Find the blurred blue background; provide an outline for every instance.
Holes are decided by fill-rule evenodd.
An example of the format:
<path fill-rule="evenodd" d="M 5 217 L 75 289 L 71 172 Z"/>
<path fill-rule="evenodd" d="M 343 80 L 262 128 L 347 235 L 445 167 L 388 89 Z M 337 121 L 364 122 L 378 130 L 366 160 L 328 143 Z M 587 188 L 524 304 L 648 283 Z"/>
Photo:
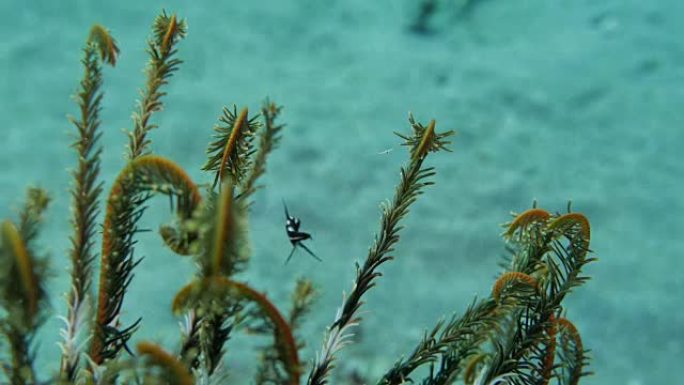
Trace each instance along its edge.
<path fill-rule="evenodd" d="M 438 130 L 456 129 L 451 153 L 441 153 L 429 160 L 437 169 L 436 183 L 412 208 L 394 261 L 382 267 L 383 276 L 368 296 L 357 344 L 341 352 L 336 382 L 344 384 L 354 371 L 372 384 L 440 318 L 463 310 L 474 297 L 488 295 L 505 251 L 498 226 L 536 201 L 550 211 L 564 211 L 568 200 L 592 222 L 592 249 L 600 260 L 586 269 L 592 280 L 567 298 L 568 318 L 574 320 L 591 352 L 594 375 L 581 383 L 607 385 L 672 383 L 684 358 L 683 268 L 684 188 L 682 89 L 684 3 L 678 1 L 590 0 L 481 0 L 464 10 L 462 1 L 439 1 L 422 34 L 411 29 L 419 15 L 419 2 L 410 0 L 170 1 L 0 1 L 0 50 L 0 175 L 1 217 L 13 216 L 29 183 L 48 188 L 55 198 L 40 244 L 52 255 L 54 274 L 50 291 L 54 314 L 65 313 L 62 295 L 68 287 L 69 171 L 76 163 L 70 145 L 75 131 L 65 117 L 78 111 L 71 98 L 81 77 L 81 49 L 93 22 L 109 27 L 122 51 L 117 68 L 104 70 L 103 173 L 106 192 L 122 165 L 126 138 L 139 88 L 144 84 L 145 44 L 153 20 L 162 8 L 188 20 L 189 34 L 179 47 L 184 64 L 166 89 L 165 110 L 153 117 L 160 128 L 150 133 L 154 151 L 177 161 L 201 183 L 213 179 L 199 171 L 215 123 L 224 105 L 247 106 L 255 112 L 266 96 L 285 106 L 282 120 L 287 123 L 281 146 L 270 158 L 264 189 L 257 194 L 251 220 L 254 255 L 249 271 L 241 277 L 285 307 L 297 276 L 308 276 L 320 287 L 321 296 L 301 333 L 307 343 L 302 356 L 309 363 L 354 276 L 354 261 L 362 261 L 379 226 L 379 203 L 392 196 L 400 167 L 407 157 L 393 131 L 409 131 L 406 116 L 411 110 L 420 122 L 436 118 Z M 142 234 L 138 253 L 145 256 L 125 304 L 124 321 L 144 320 L 136 339 L 152 339 L 174 349 L 179 330 L 168 306 L 176 290 L 191 279 L 192 264 L 171 254 L 154 233 Z M 315 238 L 310 247 L 325 260 L 320 264 L 301 252 L 283 267 L 290 246 L 283 229 L 282 198 Z M 246 349 L 255 343 L 241 335 L 228 343 L 227 367 L 235 380 L 245 382 L 255 355 Z M 57 321 L 53 316 L 42 330 L 38 357 L 44 374 L 58 368 Z M 151 229 L 170 219 L 166 201 L 154 202 L 144 221 Z"/>

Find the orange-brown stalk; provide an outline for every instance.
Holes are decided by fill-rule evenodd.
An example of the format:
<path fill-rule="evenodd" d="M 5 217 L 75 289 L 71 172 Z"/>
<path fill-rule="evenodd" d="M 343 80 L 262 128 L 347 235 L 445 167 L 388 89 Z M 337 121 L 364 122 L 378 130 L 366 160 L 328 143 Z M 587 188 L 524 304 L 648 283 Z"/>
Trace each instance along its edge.
<path fill-rule="evenodd" d="M 233 190 L 231 183 L 223 182 L 219 198 L 219 203 L 217 208 L 218 212 L 216 219 L 217 223 L 216 223 L 213 253 L 213 269 L 212 274 L 216 276 L 221 274 L 226 244 L 231 231 L 235 231 L 231 227 L 232 218 Z"/>
<path fill-rule="evenodd" d="M 241 128 L 243 124 L 247 124 L 248 109 L 245 106 L 241 111 L 235 121 L 230 135 L 225 147 L 220 165 L 218 171 L 218 182 L 221 183 L 223 182 L 223 177 L 224 169 L 230 156 L 235 150 L 235 146 L 240 137 L 242 133 Z"/>
<path fill-rule="evenodd" d="M 154 183 L 167 183 L 188 194 L 187 201 L 183 200 L 183 207 L 179 204 L 178 209 L 190 212 L 201 202 L 201 196 L 197 187 L 184 170 L 172 161 L 155 155 L 146 155 L 134 159 L 125 167 L 115 180 L 108 198 L 103 229 L 103 233 L 97 313 L 96 320 L 96 334 L 91 347 L 91 359 L 98 364 L 103 361 L 102 353 L 103 349 L 104 329 L 107 325 L 108 320 L 114 319 L 117 314 L 109 314 L 108 303 L 111 288 L 110 281 L 115 273 L 112 258 L 127 258 L 127 256 L 117 255 L 121 252 L 117 248 L 123 238 L 127 237 L 133 229 L 115 227 L 115 222 L 125 210 L 133 211 L 137 208 L 123 207 L 119 201 L 123 199 L 124 189 L 126 194 L 134 194 L 151 188 Z M 136 176 L 140 176 L 145 173 L 160 180 L 150 179 L 145 181 L 146 185 L 136 185 Z M 186 217 L 190 217 L 189 213 L 182 213 Z"/>
<path fill-rule="evenodd" d="M 555 219 L 549 223 L 548 228 L 549 230 L 563 235 L 569 240 L 573 251 L 577 253 L 577 257 L 584 258 L 589 251 L 589 247 L 591 234 L 590 225 L 588 220 L 583 214 L 577 213 L 567 213 Z"/>
<path fill-rule="evenodd" d="M 521 272 L 506 272 L 499 277 L 496 281 L 493 287 L 492 296 L 498 304 L 500 300 L 501 293 L 506 286 L 510 283 L 522 283 L 536 290 L 537 288 L 537 281 L 531 276 Z"/>
<path fill-rule="evenodd" d="M 542 385 L 547 385 L 549 382 L 553 373 L 553 366 L 555 358 L 555 352 L 557 343 L 556 341 L 556 337 L 558 329 L 558 323 L 554 315 L 552 313 L 549 318 L 549 326 L 547 330 L 547 341 L 545 342 L 546 346 L 546 354 L 544 358 L 542 373 Z"/>
<path fill-rule="evenodd" d="M 281 353 L 287 370 L 290 375 L 291 385 L 298 385 L 301 372 L 301 367 L 298 356 L 297 346 L 291 328 L 285 319 L 273 303 L 269 301 L 265 295 L 258 292 L 245 284 L 228 280 L 223 277 L 221 280 L 227 284 L 231 284 L 238 289 L 241 294 L 257 303 L 272 322 L 275 328 L 277 347 Z"/>
<path fill-rule="evenodd" d="M 297 345 L 291 327 L 274 304 L 263 294 L 243 283 L 231 280 L 225 277 L 213 276 L 196 281 L 186 286 L 180 290 L 174 299 L 172 307 L 174 312 L 178 314 L 188 306 L 191 298 L 196 295 L 201 295 L 204 290 L 216 290 L 221 293 L 228 293 L 235 292 L 240 296 L 257 304 L 274 327 L 276 346 L 286 370 L 290 376 L 290 385 L 298 385 L 301 374 L 301 366 L 298 355 Z"/>
<path fill-rule="evenodd" d="M 561 229 L 565 229 L 570 228 L 574 226 L 579 226 L 580 232 L 584 239 L 588 242 L 590 239 L 591 234 L 589 221 L 583 214 L 579 213 L 569 213 L 561 216 L 553 220 L 549 225 L 549 230 Z"/>
<path fill-rule="evenodd" d="M 508 229 L 505 234 L 508 237 L 512 236 L 516 230 L 520 228 L 524 228 L 535 222 L 544 222 L 548 220 L 551 216 L 551 214 L 545 210 L 536 208 L 526 210 L 526 211 L 518 215 L 510 225 Z"/>
<path fill-rule="evenodd" d="M 419 144 L 416 148 L 414 154 L 414 159 L 420 159 L 424 157 L 430 150 L 432 146 L 432 143 L 435 137 L 435 128 L 436 122 L 433 118 L 430 122 L 423 135 Z"/>
<path fill-rule="evenodd" d="M 577 385 L 581 376 L 582 363 L 584 359 L 584 352 L 582 340 L 580 335 L 574 324 L 566 318 L 558 318 L 557 322 L 559 327 L 560 332 L 568 335 L 570 339 L 572 339 L 575 345 L 575 369 L 571 376 L 569 384 L 572 385 Z"/>
<path fill-rule="evenodd" d="M 163 53 L 167 53 L 169 49 L 175 34 L 177 33 L 178 28 L 176 16 L 175 14 L 170 17 L 169 25 L 162 41 L 161 47 L 160 47 Z"/>
<path fill-rule="evenodd" d="M 187 188 L 191 193 L 191 206 L 195 207 L 201 202 L 201 196 L 197 187 L 184 170 L 172 161 L 158 156 L 150 155 L 137 158 L 129 163 L 119 175 L 113 185 L 109 195 L 103 230 L 102 267 L 106 266 L 106 259 L 112 252 L 113 240 L 119 229 L 115 229 L 112 222 L 117 218 L 116 205 L 116 201 L 121 197 L 123 186 L 135 173 L 148 168 L 153 169 L 162 170 L 178 178 L 184 184 L 180 187 Z M 102 279 L 107 277 L 106 271 L 101 271 L 100 279 L 102 284 Z M 99 296 L 102 297 L 102 291 Z"/>
<path fill-rule="evenodd" d="M 37 279 L 34 273 L 32 260 L 24 241 L 15 225 L 11 221 L 7 220 L 2 223 L 2 233 L 3 243 L 8 245 L 15 259 L 19 272 L 19 276 L 24 293 L 28 321 L 31 325 L 38 308 L 38 296 L 39 292 Z"/>
<path fill-rule="evenodd" d="M 152 364 L 159 367 L 168 372 L 170 378 L 174 380 L 177 385 L 193 385 L 194 381 L 192 376 L 188 370 L 180 361 L 156 344 L 146 342 L 140 342 L 137 346 L 138 353 L 142 356 L 148 357 L 148 358 Z"/>

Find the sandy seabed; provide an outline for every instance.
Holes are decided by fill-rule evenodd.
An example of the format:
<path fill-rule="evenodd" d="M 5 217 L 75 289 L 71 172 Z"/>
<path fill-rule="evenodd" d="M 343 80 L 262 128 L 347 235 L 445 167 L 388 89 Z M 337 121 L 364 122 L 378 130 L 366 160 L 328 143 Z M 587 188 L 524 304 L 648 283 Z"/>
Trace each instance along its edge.
<path fill-rule="evenodd" d="M 384 275 L 368 296 L 357 344 L 340 354 L 339 377 L 356 370 L 372 382 L 413 347 L 440 317 L 463 311 L 475 296 L 487 295 L 505 251 L 499 234 L 511 211 L 523 211 L 535 201 L 551 211 L 564 211 L 568 200 L 592 221 L 592 249 L 600 260 L 586 269 L 593 279 L 566 299 L 568 317 L 575 321 L 591 354 L 594 373 L 582 384 L 625 385 L 671 383 L 684 356 L 683 259 L 684 168 L 681 104 L 684 56 L 683 2 L 498 0 L 480 1 L 468 15 L 458 13 L 444 0 L 426 35 L 409 31 L 418 11 L 413 1 L 197 1 L 126 1 L 116 2 L 3 0 L 0 50 L 1 216 L 13 216 L 29 183 L 50 189 L 55 200 L 40 242 L 53 258 L 51 301 L 55 314 L 65 312 L 61 293 L 66 292 L 70 170 L 76 163 L 69 146 L 74 131 L 64 116 L 78 112 L 71 99 L 81 75 L 80 50 L 91 24 L 97 22 L 109 27 L 123 49 L 117 68 L 105 70 L 103 177 L 106 191 L 122 166 L 126 128 L 144 79 L 145 43 L 153 17 L 163 8 L 187 19 L 190 32 L 178 55 L 185 61 L 167 89 L 164 111 L 153 118 L 160 128 L 151 133 L 154 151 L 178 161 L 201 183 L 212 179 L 199 171 L 212 128 L 224 105 L 247 106 L 255 112 L 266 96 L 285 106 L 283 118 L 287 125 L 281 146 L 270 159 L 265 188 L 257 194 L 251 220 L 254 257 L 244 279 L 284 305 L 297 277 L 308 276 L 321 288 L 321 297 L 301 333 L 307 345 L 302 354 L 307 361 L 313 357 L 345 291 L 350 291 L 355 261 L 363 259 L 379 226 L 379 202 L 391 197 L 406 155 L 392 131 L 408 131 L 407 112 L 412 110 L 419 121 L 437 120 L 438 130 L 456 129 L 452 153 L 437 154 L 430 162 L 438 171 L 435 183 L 412 209 L 393 261 L 382 268 Z M 135 338 L 156 340 L 171 348 L 177 341 L 178 327 L 168 308 L 176 289 L 191 279 L 192 264 L 172 255 L 153 232 L 141 237 L 138 253 L 145 256 L 125 304 L 124 320 L 145 319 Z M 283 267 L 290 246 L 283 231 L 282 198 L 315 236 L 311 246 L 325 261 L 320 264 L 302 253 Z M 57 319 L 51 318 L 41 332 L 38 359 L 46 374 L 57 369 Z M 254 340 L 238 336 L 228 344 L 227 365 L 235 379 L 248 372 L 254 356 L 243 352 Z M 169 219 L 165 202 L 154 203 L 144 221 L 152 229 Z"/>

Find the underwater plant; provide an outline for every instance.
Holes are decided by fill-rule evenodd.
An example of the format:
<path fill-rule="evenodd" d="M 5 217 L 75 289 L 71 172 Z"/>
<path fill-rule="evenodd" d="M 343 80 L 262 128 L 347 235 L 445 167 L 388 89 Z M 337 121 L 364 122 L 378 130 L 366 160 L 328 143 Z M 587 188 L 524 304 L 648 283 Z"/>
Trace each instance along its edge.
<path fill-rule="evenodd" d="M 267 100 L 253 117 L 246 108 L 224 108 L 216 126 L 204 168 L 213 182 L 197 185 L 179 165 L 150 151 L 148 134 L 156 127 L 151 117 L 162 109 L 165 86 L 181 64 L 177 46 L 186 34 L 186 21 L 163 12 L 155 19 L 148 49 L 147 81 L 134 113 L 124 167 L 112 183 L 105 200 L 100 175 L 100 116 L 104 64 L 115 66 L 119 49 L 109 30 L 97 24 L 92 28 L 83 51 L 84 73 L 76 98 L 81 114 L 71 119 L 79 136 L 73 144 L 78 156 L 71 192 L 73 211 L 70 242 L 71 280 L 60 343 L 62 355 L 55 374 L 43 380 L 35 363 L 35 336 L 48 316 L 45 290 L 47 258 L 36 253 L 37 236 L 50 199 L 46 191 L 32 186 L 17 220 L 4 220 L 0 226 L 0 366 L 10 385 L 59 384 L 215 384 L 232 382 L 223 363 L 228 339 L 239 330 L 272 337 L 272 343 L 261 350 L 254 384 L 327 385 L 341 350 L 351 342 L 352 331 L 361 321 L 359 314 L 365 293 L 378 283 L 381 265 L 392 260 L 409 208 L 433 182 L 435 169 L 426 163 L 433 153 L 447 151 L 453 131 L 437 132 L 435 119 L 424 126 L 409 115 L 410 132 L 397 134 L 410 152 L 392 199 L 383 205 L 380 228 L 362 264 L 357 263 L 354 283 L 329 326 L 318 354 L 308 363 L 300 357 L 299 325 L 312 307 L 316 293 L 312 282 L 302 279 L 296 283 L 288 313 L 256 288 L 238 279 L 250 261 L 248 218 L 252 197 L 266 168 L 268 156 L 278 145 L 285 126 L 279 122 L 282 107 Z M 535 206 L 507 222 L 503 236 L 511 253 L 489 296 L 475 301 L 464 313 L 435 324 L 408 356 L 399 360 L 375 383 L 379 385 L 415 382 L 415 370 L 426 365 L 430 372 L 420 383 L 427 385 L 449 384 L 459 380 L 467 384 L 577 384 L 587 373 L 588 356 L 578 331 L 568 318 L 561 303 L 565 296 L 588 279 L 580 271 L 589 262 L 590 224 L 584 215 L 574 212 L 552 214 Z M 134 349 L 128 345 L 143 319 L 123 319 L 122 310 L 127 290 L 142 259 L 135 254 L 136 235 L 145 230 L 138 225 L 149 200 L 160 195 L 169 199 L 174 221 L 159 227 L 160 237 L 172 252 L 193 259 L 197 267 L 191 281 L 177 292 L 170 309 L 183 319 L 181 345 L 173 348 L 142 341 Z M 93 283 L 95 260 L 99 259 L 99 281 Z M 104 216 L 99 239 L 98 220 L 101 210 Z"/>

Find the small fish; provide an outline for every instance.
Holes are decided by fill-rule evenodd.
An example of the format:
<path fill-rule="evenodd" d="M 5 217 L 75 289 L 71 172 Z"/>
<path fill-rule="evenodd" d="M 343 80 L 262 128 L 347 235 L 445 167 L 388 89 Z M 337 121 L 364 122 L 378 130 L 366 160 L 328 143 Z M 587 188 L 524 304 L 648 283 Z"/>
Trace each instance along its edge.
<path fill-rule="evenodd" d="M 307 246 L 302 243 L 303 241 L 308 239 L 312 239 L 310 234 L 299 230 L 301 223 L 299 219 L 290 215 L 284 200 L 283 199 L 283 203 L 286 217 L 286 223 L 285 223 L 287 235 L 293 247 L 288 257 L 285 262 L 286 265 L 293 255 L 297 247 L 298 246 L 302 248 L 314 258 L 319 261 L 323 261 L 313 253 Z"/>

